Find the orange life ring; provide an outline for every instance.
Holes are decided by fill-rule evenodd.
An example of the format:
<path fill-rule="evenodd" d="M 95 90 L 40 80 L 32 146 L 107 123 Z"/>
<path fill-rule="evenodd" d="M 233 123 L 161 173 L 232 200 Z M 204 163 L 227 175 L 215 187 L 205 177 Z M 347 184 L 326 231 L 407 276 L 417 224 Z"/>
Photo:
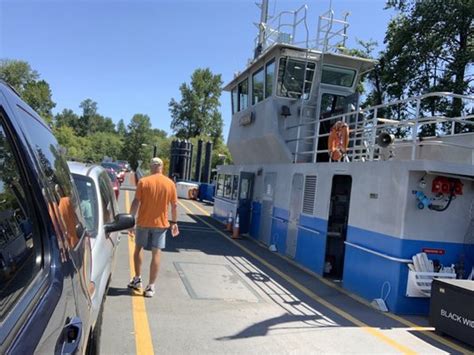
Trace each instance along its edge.
<path fill-rule="evenodd" d="M 340 161 L 343 157 L 346 154 L 349 142 L 349 129 L 347 124 L 341 121 L 337 121 L 332 127 L 328 139 L 328 149 L 329 155 L 331 159 L 336 161 Z"/>

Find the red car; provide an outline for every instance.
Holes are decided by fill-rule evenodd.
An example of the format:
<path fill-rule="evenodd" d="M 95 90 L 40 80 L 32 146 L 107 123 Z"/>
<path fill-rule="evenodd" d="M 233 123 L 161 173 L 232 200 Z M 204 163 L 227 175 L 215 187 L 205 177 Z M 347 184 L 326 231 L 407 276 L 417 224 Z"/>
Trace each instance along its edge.
<path fill-rule="evenodd" d="M 120 189 L 120 185 L 115 172 L 113 169 L 106 169 L 112 183 L 113 189 L 115 193 L 116 199 L 118 200 Z"/>
<path fill-rule="evenodd" d="M 125 173 L 119 165 L 115 163 L 109 162 L 103 162 L 101 165 L 107 170 L 113 170 L 120 184 L 124 182 L 125 177 Z"/>

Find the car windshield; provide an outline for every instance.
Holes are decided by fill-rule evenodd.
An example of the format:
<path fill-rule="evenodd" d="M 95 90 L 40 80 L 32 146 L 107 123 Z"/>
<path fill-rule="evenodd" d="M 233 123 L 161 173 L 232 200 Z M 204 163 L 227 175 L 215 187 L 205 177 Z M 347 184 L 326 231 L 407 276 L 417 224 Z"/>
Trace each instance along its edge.
<path fill-rule="evenodd" d="M 95 188 L 93 180 L 87 177 L 81 175 L 73 174 L 73 176 L 77 189 L 79 193 L 81 210 L 85 220 L 87 229 L 95 236 L 97 232 L 98 224 L 98 208 L 97 197 Z"/>

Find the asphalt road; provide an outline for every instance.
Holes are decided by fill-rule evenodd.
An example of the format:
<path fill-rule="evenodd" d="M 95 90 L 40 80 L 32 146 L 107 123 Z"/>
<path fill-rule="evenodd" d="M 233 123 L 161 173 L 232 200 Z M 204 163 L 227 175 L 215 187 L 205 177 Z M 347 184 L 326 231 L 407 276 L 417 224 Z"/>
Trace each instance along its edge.
<path fill-rule="evenodd" d="M 435 334 L 425 318 L 402 318 L 374 310 L 356 297 L 340 289 L 338 285 L 305 272 L 289 261 L 274 254 L 250 239 L 231 240 L 223 227 L 209 216 L 212 207 L 194 201 L 180 200 L 179 216 L 180 236 L 174 239 L 168 236 L 166 248 L 162 254 L 162 262 L 155 297 L 146 300 L 140 293 L 127 290 L 127 284 L 131 276 L 131 255 L 134 241 L 127 234 L 123 234 L 117 252 L 115 268 L 104 307 L 100 349 L 101 354 L 192 354 L 255 353 L 261 354 L 338 353 L 422 353 L 426 354 L 472 352 L 473 350 L 453 340 Z M 120 207 L 127 211 L 133 198 L 133 191 L 121 191 Z M 146 284 L 150 254 L 145 253 L 143 278 Z M 128 176 L 125 185 L 131 184 Z"/>

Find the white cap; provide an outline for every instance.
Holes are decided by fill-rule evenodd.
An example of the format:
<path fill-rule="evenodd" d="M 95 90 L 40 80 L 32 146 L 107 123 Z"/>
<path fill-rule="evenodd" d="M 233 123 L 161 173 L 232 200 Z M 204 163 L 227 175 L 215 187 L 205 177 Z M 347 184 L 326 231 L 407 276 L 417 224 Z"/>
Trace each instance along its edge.
<path fill-rule="evenodd" d="M 163 162 L 160 158 L 156 157 L 155 157 L 151 159 L 150 164 L 152 165 L 163 166 Z"/>

